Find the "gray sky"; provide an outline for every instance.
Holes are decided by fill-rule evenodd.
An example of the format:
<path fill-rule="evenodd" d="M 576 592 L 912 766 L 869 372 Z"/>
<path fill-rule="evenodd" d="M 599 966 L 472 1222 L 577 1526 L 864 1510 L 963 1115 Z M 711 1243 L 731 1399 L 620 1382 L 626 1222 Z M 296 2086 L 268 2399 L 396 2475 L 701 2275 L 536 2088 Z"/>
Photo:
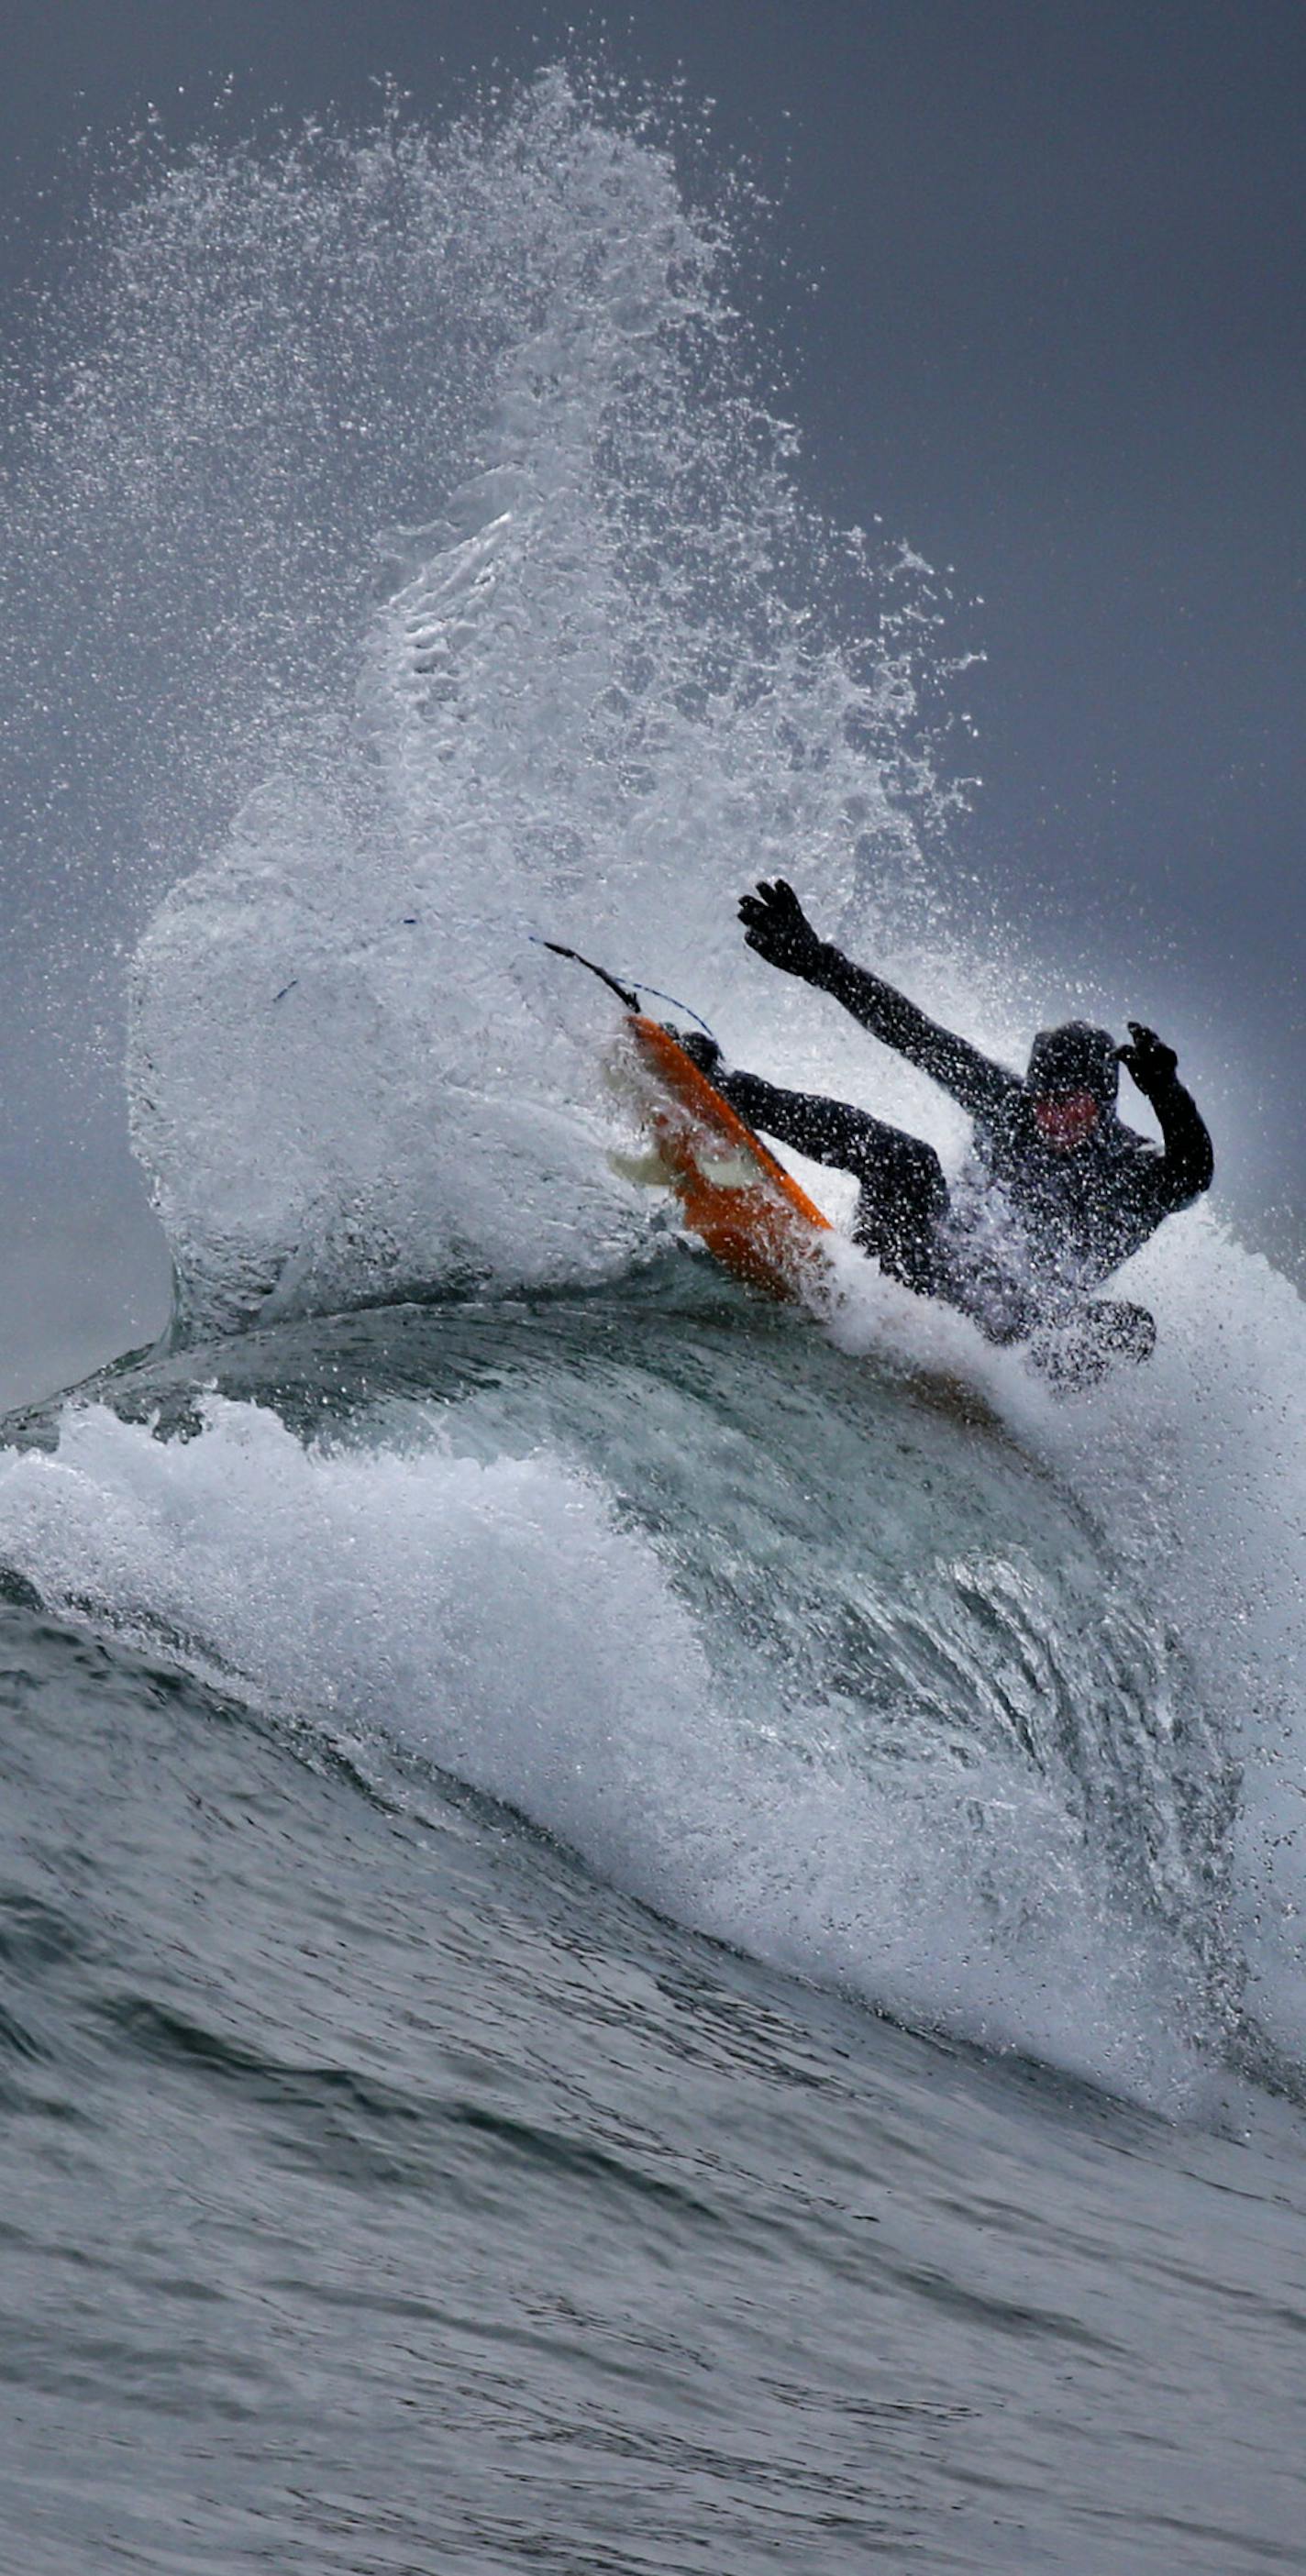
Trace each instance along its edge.
<path fill-rule="evenodd" d="M 58 275 L 58 244 L 80 183 L 64 157 L 79 135 L 125 129 L 154 101 L 174 134 L 241 131 L 270 105 L 372 114 L 376 79 L 389 73 L 436 119 L 478 79 L 597 46 L 614 66 L 712 98 L 722 149 L 745 153 L 779 204 L 773 251 L 792 260 L 782 343 L 810 494 L 844 520 L 880 516 L 982 603 L 965 627 L 989 658 L 970 683 L 985 790 L 957 842 L 959 861 L 991 883 L 1000 915 L 1119 981 L 1119 1012 L 1157 1017 L 1211 1067 L 1228 1136 L 1220 1187 L 1247 1225 L 1267 1203 L 1301 1210 L 1306 1043 L 1301 984 L 1306 586 L 1306 9 L 1282 0 L 639 0 L 632 9 L 460 0 L 68 0 L 21 17 L 8 35 L 0 139 L 9 185 L 0 250 L 7 282 Z M 126 1162 L 117 1086 L 89 1098 L 82 1073 L 32 1036 L 31 957 L 9 955 L 9 1049 L 0 1172 L 11 1220 L 0 1297 L 0 1392 L 15 1395 L 107 1353 L 159 1322 L 167 1271 Z"/>

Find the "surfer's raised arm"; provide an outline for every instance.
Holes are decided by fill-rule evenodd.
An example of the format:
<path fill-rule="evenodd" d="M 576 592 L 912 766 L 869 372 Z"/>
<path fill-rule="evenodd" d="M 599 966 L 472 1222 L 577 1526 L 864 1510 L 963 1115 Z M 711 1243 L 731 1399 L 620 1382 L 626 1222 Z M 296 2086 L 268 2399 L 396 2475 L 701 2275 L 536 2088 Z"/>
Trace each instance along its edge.
<path fill-rule="evenodd" d="M 1162 1133 L 1163 1151 L 1154 1166 L 1156 1196 L 1167 1214 L 1184 1207 L 1210 1187 L 1215 1166 L 1211 1136 L 1190 1092 L 1177 1077 L 1177 1054 L 1150 1029 L 1134 1021 L 1129 1022 L 1131 1045 L 1116 1050 L 1138 1089 L 1152 1106 Z"/>
<path fill-rule="evenodd" d="M 938 1024 L 882 978 L 850 961 L 838 947 L 819 939 L 787 881 L 761 881 L 755 893 L 741 898 L 739 910 L 747 944 L 769 963 L 831 993 L 867 1031 L 935 1079 L 974 1117 L 991 1118 L 1022 1090 L 1020 1078 Z"/>

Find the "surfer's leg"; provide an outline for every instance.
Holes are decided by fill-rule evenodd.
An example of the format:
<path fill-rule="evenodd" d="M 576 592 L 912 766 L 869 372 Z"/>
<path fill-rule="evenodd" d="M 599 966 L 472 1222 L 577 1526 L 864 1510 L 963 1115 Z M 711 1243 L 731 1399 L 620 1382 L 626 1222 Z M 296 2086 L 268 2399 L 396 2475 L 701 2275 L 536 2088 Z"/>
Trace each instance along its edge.
<path fill-rule="evenodd" d="M 860 1174 L 862 1164 L 875 1137 L 892 1138 L 898 1133 L 853 1106 L 829 1098 L 783 1089 L 749 1073 L 732 1072 L 723 1077 L 713 1075 L 718 1089 L 747 1124 L 821 1163 Z"/>
<path fill-rule="evenodd" d="M 860 1194 L 853 1230 L 855 1240 L 897 1278 L 922 1293 L 937 1293 L 936 1229 L 948 1206 L 947 1184 L 933 1148 L 848 1103 L 781 1089 L 747 1073 L 732 1073 L 717 1086 L 746 1122 L 819 1162 L 850 1172 L 859 1182 Z"/>

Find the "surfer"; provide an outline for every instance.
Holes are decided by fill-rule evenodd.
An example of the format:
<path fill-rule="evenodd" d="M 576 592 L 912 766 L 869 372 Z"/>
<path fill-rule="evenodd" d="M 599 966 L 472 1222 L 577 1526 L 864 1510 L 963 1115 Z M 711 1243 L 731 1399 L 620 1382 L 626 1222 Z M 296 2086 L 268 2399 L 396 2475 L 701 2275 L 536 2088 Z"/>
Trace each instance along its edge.
<path fill-rule="evenodd" d="M 750 1073 L 725 1069 L 712 1039 L 690 1039 L 686 1049 L 747 1124 L 823 1164 L 850 1171 L 860 1184 L 853 1237 L 895 1280 L 965 1311 L 992 1342 L 1028 1344 L 1031 1357 L 1054 1382 L 1082 1385 L 1100 1378 L 1116 1359 L 1146 1360 L 1155 1345 L 1155 1319 L 1140 1305 L 1090 1296 L 1172 1214 L 1207 1190 L 1214 1170 L 1210 1136 L 1193 1100 L 1178 1078 L 1176 1053 L 1151 1030 L 1131 1021 L 1127 1047 L 1084 1021 L 1069 1022 L 1036 1036 L 1023 1079 L 936 1023 L 888 983 L 818 937 L 787 881 L 763 881 L 739 905 L 747 944 L 767 962 L 835 996 L 863 1027 L 940 1083 L 975 1121 L 971 1161 L 950 1187 L 933 1147 L 846 1103 L 780 1088 Z M 1115 1108 L 1121 1062 L 1156 1113 L 1164 1143 L 1159 1150 L 1125 1126 Z"/>

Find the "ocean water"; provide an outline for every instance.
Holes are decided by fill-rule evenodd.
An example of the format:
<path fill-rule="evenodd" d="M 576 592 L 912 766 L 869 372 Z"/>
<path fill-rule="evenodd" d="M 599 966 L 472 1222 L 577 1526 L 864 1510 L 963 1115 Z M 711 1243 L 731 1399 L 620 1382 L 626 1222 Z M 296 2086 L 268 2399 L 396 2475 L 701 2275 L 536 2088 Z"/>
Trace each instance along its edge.
<path fill-rule="evenodd" d="M 957 1148 L 926 1088 L 741 950 L 732 896 L 784 866 L 821 920 L 1012 1059 L 1060 960 L 983 960 L 948 874 L 959 755 L 949 603 L 914 556 L 821 526 L 746 318 L 758 210 L 653 118 L 557 74 L 435 136 L 403 122 L 121 166 L 93 226 L 8 495 L 36 645 L 73 657 L 96 899 L 135 924 L 126 1072 L 135 1140 L 176 1265 L 166 1340 L 8 1422 L 0 1454 L 2 2342 L 0 2563 L 19 2571 L 429 2571 L 1256 2570 L 1303 2565 L 1298 2389 L 1306 2297 L 1301 1297 L 1209 1209 L 1177 1220 L 1132 1268 L 1164 1322 L 1155 1364 L 1070 1405 L 845 1252 L 822 1314 L 775 1311 L 727 1284 L 620 1168 L 623 1108 L 603 1080 L 616 1009 L 532 941 L 560 937 L 687 998 L 738 1058 L 872 1102 Z M 36 705 L 24 754 L 36 835 L 49 746 Z M 66 625 L 97 564 L 95 635 Z M 97 935 L 71 875 L 66 940 Z"/>

